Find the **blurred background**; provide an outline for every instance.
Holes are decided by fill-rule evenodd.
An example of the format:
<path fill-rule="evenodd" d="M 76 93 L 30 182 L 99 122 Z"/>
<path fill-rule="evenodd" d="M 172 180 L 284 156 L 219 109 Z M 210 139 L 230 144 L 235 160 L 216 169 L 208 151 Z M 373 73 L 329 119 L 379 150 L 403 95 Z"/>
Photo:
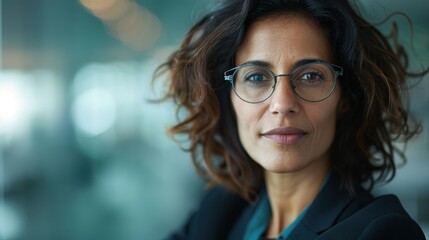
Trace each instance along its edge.
<path fill-rule="evenodd" d="M 173 103 L 152 104 L 145 101 L 160 95 L 161 85 L 150 86 L 153 70 L 178 46 L 189 28 L 205 13 L 217 5 L 215 0 L 200 0 L 1 0 L 0 62 L 0 240 L 42 240 L 51 239 L 74 240 L 101 239 L 108 240 L 161 239 L 184 222 L 191 211 L 196 208 L 202 195 L 204 183 L 194 172 L 189 156 L 166 136 L 165 127 L 175 122 Z M 427 76 L 411 92 L 411 107 L 416 117 L 422 121 L 424 132 L 407 146 L 408 163 L 399 169 L 395 181 L 376 189 L 376 194 L 395 192 L 413 218 L 420 223 L 429 237 L 429 111 L 429 85 Z M 423 66 L 429 66 L 429 2 L 425 0 L 401 1 L 397 0 L 358 1 L 363 8 L 361 13 L 373 22 L 379 22 L 389 13 L 400 10 L 409 15 L 413 23 L 412 35 L 405 18 L 395 17 L 400 29 L 401 42 L 411 51 L 410 58 L 412 69 L 421 70 Z M 384 24 L 379 27 L 388 34 L 391 24 Z"/>

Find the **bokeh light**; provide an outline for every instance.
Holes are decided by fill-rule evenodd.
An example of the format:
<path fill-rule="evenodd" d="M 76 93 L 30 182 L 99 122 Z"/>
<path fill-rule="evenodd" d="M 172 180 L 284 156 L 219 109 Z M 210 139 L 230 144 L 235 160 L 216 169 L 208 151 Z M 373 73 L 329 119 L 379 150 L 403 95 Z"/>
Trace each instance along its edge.
<path fill-rule="evenodd" d="M 81 4 L 89 11 L 103 22 L 112 36 L 118 39 L 130 48 L 137 51 L 143 51 L 153 46 L 160 39 L 162 28 L 161 20 L 148 9 L 132 0 L 81 0 Z"/>
<path fill-rule="evenodd" d="M 5 84 L 2 86 L 0 86 L 0 123 L 2 127 L 6 127 L 11 124 L 18 120 L 22 112 L 24 105 L 23 98 L 18 90 L 16 85 L 10 84 Z"/>
<path fill-rule="evenodd" d="M 23 225 L 22 218 L 19 214 L 16 208 L 9 204 L 6 204 L 6 202 L 0 202 L 0 239 L 5 240 L 9 240 L 16 239 L 19 235 L 20 233 L 23 229 Z"/>
<path fill-rule="evenodd" d="M 73 117 L 74 121 L 80 130 L 87 134 L 91 136 L 95 136 L 100 134 L 106 131 L 111 128 L 114 124 L 116 119 L 116 105 L 115 101 L 112 96 L 108 91 L 102 89 L 98 89 L 94 88 L 96 89 L 91 89 L 83 93 L 77 97 L 73 104 Z"/>
<path fill-rule="evenodd" d="M 30 93 L 29 85 L 32 80 L 27 74 L 15 71 L 7 71 L 5 72 L 0 72 L 0 133 L 9 133 L 15 131 L 19 131 L 19 128 L 25 128 L 24 123 L 28 121 L 31 116 L 32 109 L 30 105 L 31 91 Z"/>

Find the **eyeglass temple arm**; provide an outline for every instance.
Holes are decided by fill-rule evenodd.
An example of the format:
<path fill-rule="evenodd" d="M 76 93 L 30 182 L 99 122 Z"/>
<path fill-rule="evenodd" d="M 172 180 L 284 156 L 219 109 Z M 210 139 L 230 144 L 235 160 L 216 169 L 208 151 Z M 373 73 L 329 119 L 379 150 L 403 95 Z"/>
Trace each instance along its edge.
<path fill-rule="evenodd" d="M 333 67 L 338 69 L 334 69 L 336 75 L 338 76 L 342 76 L 343 74 L 343 68 L 339 66 L 333 64 L 330 66 L 334 66 Z"/>

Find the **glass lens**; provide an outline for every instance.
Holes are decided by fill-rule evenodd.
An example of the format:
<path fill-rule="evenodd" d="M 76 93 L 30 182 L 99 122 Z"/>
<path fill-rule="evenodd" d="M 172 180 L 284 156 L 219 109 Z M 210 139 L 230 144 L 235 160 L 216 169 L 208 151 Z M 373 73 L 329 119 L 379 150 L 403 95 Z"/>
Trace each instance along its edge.
<path fill-rule="evenodd" d="M 310 101 L 319 101 L 324 99 L 328 97 L 332 92 L 335 86 L 335 76 L 334 71 L 330 65 L 322 63 L 310 63 L 312 64 L 307 64 L 296 69 L 292 74 L 292 85 L 294 86 L 294 90 L 297 95 L 305 100 Z"/>
<path fill-rule="evenodd" d="M 274 86 L 275 82 L 274 77 L 272 72 L 265 67 L 257 66 L 244 66 L 239 68 L 238 68 L 234 75 L 234 90 L 239 97 L 243 100 L 249 102 L 254 102 L 252 103 L 260 102 L 265 100 L 271 95 L 274 90 Z"/>

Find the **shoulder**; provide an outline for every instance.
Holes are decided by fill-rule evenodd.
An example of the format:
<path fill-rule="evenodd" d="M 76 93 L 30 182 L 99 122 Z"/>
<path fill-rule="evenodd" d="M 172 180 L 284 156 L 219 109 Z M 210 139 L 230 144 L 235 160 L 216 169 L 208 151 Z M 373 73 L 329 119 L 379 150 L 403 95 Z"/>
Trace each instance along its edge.
<path fill-rule="evenodd" d="M 425 239 L 423 232 L 419 226 L 407 213 L 396 196 L 392 195 L 386 195 L 374 199 L 373 201 L 353 214 L 337 224 L 323 234 L 322 234 L 320 239 L 330 239 L 335 236 L 336 237 L 346 236 L 349 238 L 366 240 L 387 239 L 393 240 L 398 239 L 417 239 L 415 240 Z"/>
<path fill-rule="evenodd" d="M 403 215 L 395 213 L 390 214 L 386 214 L 375 219 L 371 221 L 361 234 L 359 235 L 358 239 L 373 240 L 384 239 L 388 239 L 392 240 L 397 239 L 415 239 L 417 240 L 425 238 L 421 229 L 415 221 L 408 216 Z"/>
<path fill-rule="evenodd" d="M 358 239 L 425 239 L 423 232 L 419 226 L 408 214 L 396 196 L 392 195 L 386 195 L 375 199 L 373 203 L 369 206 L 367 210 L 363 209 L 365 214 L 370 220 L 367 225 L 360 234 Z"/>
<path fill-rule="evenodd" d="M 200 208 L 200 210 L 213 210 L 213 207 L 218 208 L 223 208 L 229 205 L 225 205 L 225 204 L 240 205 L 245 203 L 244 198 L 243 200 L 240 196 L 221 186 L 217 186 L 209 190 L 206 194 L 202 201 Z M 205 209 L 205 207 L 210 207 L 209 209 Z"/>
<path fill-rule="evenodd" d="M 225 239 L 234 224 L 247 204 L 248 203 L 236 194 L 222 187 L 215 187 L 207 192 L 203 198 L 197 211 L 195 211 L 180 231 L 173 235 L 167 239 L 207 239 L 208 235 L 212 239 Z"/>
<path fill-rule="evenodd" d="M 233 218 L 237 214 L 239 214 L 244 207 L 248 203 L 238 195 L 232 192 L 221 186 L 217 186 L 209 190 L 205 195 L 202 200 L 198 209 L 195 213 L 195 218 L 200 218 L 198 223 L 202 224 L 207 223 L 214 224 L 219 219 L 225 220 L 227 218 Z"/>

